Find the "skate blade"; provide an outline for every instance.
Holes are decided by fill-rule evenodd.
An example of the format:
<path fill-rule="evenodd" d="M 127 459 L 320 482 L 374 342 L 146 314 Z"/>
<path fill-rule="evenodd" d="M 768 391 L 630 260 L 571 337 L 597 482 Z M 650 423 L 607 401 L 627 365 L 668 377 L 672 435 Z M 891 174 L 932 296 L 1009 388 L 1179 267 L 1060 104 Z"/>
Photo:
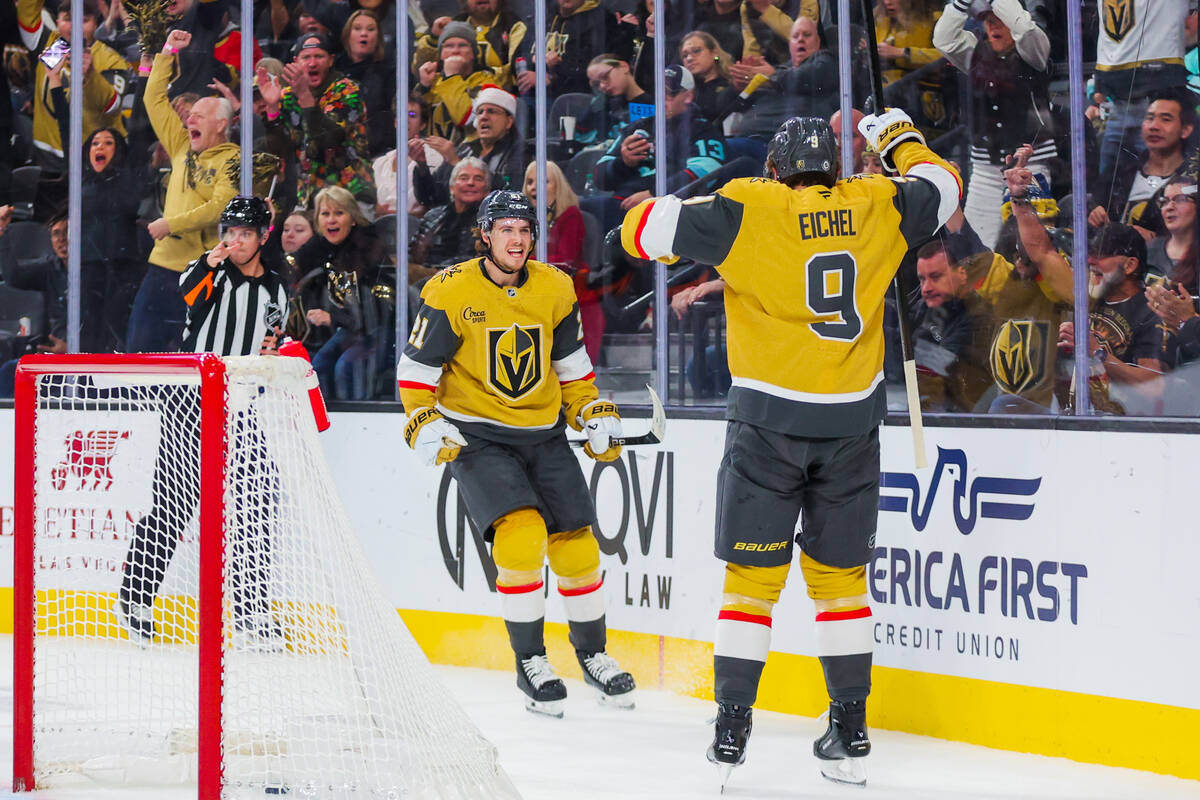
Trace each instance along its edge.
<path fill-rule="evenodd" d="M 726 786 L 735 765 L 725 763 L 715 762 L 718 770 L 720 785 L 720 793 L 724 794 Z"/>
<path fill-rule="evenodd" d="M 597 701 L 599 705 L 609 707 L 627 710 L 635 708 L 635 699 L 632 691 L 617 695 L 608 695 L 601 691 L 597 691 Z"/>
<path fill-rule="evenodd" d="M 865 786 L 867 780 L 864 759 L 860 758 L 843 758 L 832 761 L 822 761 L 820 767 L 822 776 L 833 782 L 851 785 Z"/>
<path fill-rule="evenodd" d="M 548 716 L 561 719 L 564 716 L 565 704 L 564 700 L 543 701 L 537 701 L 530 698 L 526 698 L 525 705 L 526 710 L 532 713 Z"/>

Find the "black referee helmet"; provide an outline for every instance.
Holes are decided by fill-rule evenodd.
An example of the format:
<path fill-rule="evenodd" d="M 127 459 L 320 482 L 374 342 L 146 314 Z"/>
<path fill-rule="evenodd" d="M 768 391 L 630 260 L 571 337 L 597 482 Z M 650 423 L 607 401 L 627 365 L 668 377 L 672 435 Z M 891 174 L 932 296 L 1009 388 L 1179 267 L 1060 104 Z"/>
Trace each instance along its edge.
<path fill-rule="evenodd" d="M 223 211 L 218 225 L 222 231 L 226 228 L 235 226 L 256 228 L 261 232 L 270 226 L 272 217 L 270 208 L 264 199 L 254 196 L 238 196 L 231 199 Z"/>
<path fill-rule="evenodd" d="M 817 117 L 792 117 L 782 124 L 769 144 L 763 176 L 787 183 L 789 178 L 807 173 L 823 176 L 820 182 L 830 186 L 836 181 L 840 170 L 840 149 L 838 139 L 827 120 Z"/>
<path fill-rule="evenodd" d="M 538 234 L 537 214 L 532 204 L 526 195 L 518 191 L 501 189 L 493 191 L 486 196 L 480 205 L 477 215 L 477 223 L 481 232 L 489 232 L 495 220 L 513 218 L 529 221 L 532 240 L 536 242 Z"/>

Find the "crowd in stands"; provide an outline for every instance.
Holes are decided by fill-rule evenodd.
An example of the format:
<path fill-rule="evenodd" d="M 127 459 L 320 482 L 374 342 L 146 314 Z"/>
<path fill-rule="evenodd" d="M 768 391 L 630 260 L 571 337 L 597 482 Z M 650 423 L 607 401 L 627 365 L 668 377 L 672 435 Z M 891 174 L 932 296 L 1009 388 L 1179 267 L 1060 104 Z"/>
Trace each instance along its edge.
<path fill-rule="evenodd" d="M 340 400 L 392 398 L 398 263 L 405 262 L 412 297 L 438 269 L 476 257 L 473 232 L 479 202 L 494 188 L 535 194 L 535 66 L 544 62 L 548 102 L 546 188 L 548 260 L 574 276 L 588 355 L 606 365 L 605 334 L 652 330 L 656 320 L 644 297 L 653 287 L 652 270 L 604 243 L 627 209 L 654 193 L 661 169 L 669 193 L 707 195 L 728 179 L 759 175 L 769 137 L 791 115 L 820 116 L 840 130 L 840 57 L 848 59 L 854 124 L 868 106 L 871 87 L 868 29 L 859 1 L 851 2 L 850 51 L 839 57 L 837 0 L 664 0 L 664 19 L 655 19 L 653 0 L 547 0 L 545 54 L 537 52 L 533 0 L 324 0 L 255 0 L 254 64 L 241 64 L 240 6 L 230 0 L 170 0 L 160 42 L 138 27 L 135 0 L 83 0 L 83 53 L 66 52 L 72 21 L 69 0 L 0 0 L 0 31 L 6 32 L 0 141 L 0 395 L 10 392 L 14 360 L 26 352 L 66 352 L 67 153 L 82 150 L 81 351 L 147 352 L 179 349 L 187 310 L 178 278 L 218 242 L 219 213 L 239 191 L 242 126 L 252 126 L 255 193 L 269 199 L 276 219 L 262 255 L 289 287 L 287 333 L 306 344 L 327 397 Z M 909 111 L 933 147 L 961 168 L 965 189 L 962 208 L 935 240 L 912 252 L 902 266 L 917 288 L 903 310 L 915 323 L 922 403 L 929 411 L 1045 414 L 1069 410 L 1076 387 L 1071 353 L 1085 346 L 1093 366 L 1087 382 L 1095 408 L 1114 414 L 1196 413 L 1176 385 L 1200 359 L 1197 250 L 1197 14 L 1190 0 L 1129 0 L 1122 15 L 1101 0 L 1082 0 L 1086 96 L 1072 97 L 1067 77 L 1066 0 L 875 0 L 873 21 L 887 103 Z M 722 283 L 708 264 L 670 267 L 671 312 L 656 322 L 687 331 L 689 315 L 719 311 Z M 691 396 L 720 398 L 729 387 L 719 335 L 686 371 Z M 1087 338 L 1073 332 L 1073 269 L 1088 269 L 1093 321 Z M 397 93 L 397 18 L 408 31 L 408 97 Z M 1072 210 L 1082 202 L 1089 227 L 1088 256 L 1073 257 Z M 880 173 L 879 159 L 854 130 L 855 172 Z M 82 86 L 82 142 L 70 140 L 70 92 Z M 1083 143 L 1071 139 L 1070 106 L 1087 108 Z M 394 241 L 396 213 L 410 217 L 405 259 Z M 665 73 L 653 69 L 656 37 L 667 48 Z M 1083 155 L 1086 187 L 1072 180 L 1072 156 Z M 239 107 L 241 82 L 253 82 L 253 108 Z M 666 141 L 655 141 L 656 108 L 666 116 Z M 395 195 L 399 169 L 408 170 L 408 196 Z M 889 352 L 888 380 L 899 379 L 898 359 Z M 397 124 L 404 121 L 407 143 L 397 152 Z"/>

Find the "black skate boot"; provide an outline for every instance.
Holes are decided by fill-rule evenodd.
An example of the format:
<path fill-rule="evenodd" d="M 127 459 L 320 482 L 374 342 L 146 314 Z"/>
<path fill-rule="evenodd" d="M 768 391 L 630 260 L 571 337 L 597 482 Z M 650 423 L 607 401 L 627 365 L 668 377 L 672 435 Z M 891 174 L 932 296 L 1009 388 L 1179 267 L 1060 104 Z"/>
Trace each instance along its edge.
<path fill-rule="evenodd" d="M 564 714 L 564 703 L 567 693 L 565 685 L 555 674 L 544 652 L 516 656 L 517 678 L 517 685 L 526 696 L 526 710 L 559 718 Z"/>
<path fill-rule="evenodd" d="M 719 767 L 722 794 L 733 767 L 740 765 L 745 761 L 745 750 L 752 727 L 752 707 L 730 704 L 720 704 L 715 722 L 715 733 L 714 740 L 707 752 L 707 759 Z"/>
<path fill-rule="evenodd" d="M 628 672 L 624 671 L 614 659 L 604 651 L 592 652 L 575 650 L 586 683 L 600 691 L 599 701 L 603 704 L 624 708 L 634 708 L 634 700 L 632 693 L 635 688 L 634 679 Z"/>
<path fill-rule="evenodd" d="M 130 640 L 144 647 L 152 642 L 155 630 L 152 610 L 152 606 L 128 602 L 123 599 L 117 603 L 116 613 L 118 620 L 128 633 Z"/>
<path fill-rule="evenodd" d="M 828 715 L 828 728 L 824 735 L 813 743 L 814 756 L 822 760 L 821 771 L 823 776 L 835 782 L 864 785 L 866 781 L 866 772 L 863 760 L 870 752 L 871 747 L 865 721 L 865 700 L 847 701 L 833 700 L 830 704 Z"/>

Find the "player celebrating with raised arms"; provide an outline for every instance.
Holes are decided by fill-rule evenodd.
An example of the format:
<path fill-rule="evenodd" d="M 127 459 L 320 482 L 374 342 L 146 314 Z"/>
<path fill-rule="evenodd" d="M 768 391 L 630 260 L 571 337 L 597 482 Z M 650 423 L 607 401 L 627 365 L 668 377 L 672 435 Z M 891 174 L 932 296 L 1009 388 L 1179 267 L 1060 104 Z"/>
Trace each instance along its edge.
<path fill-rule="evenodd" d="M 404 438 L 426 465 L 448 463 L 473 522 L 491 543 L 504 619 L 516 658 L 517 680 L 529 710 L 561 717 L 567 690 L 548 662 L 543 641 L 545 606 L 542 575 L 546 558 L 557 577 L 573 644 L 587 683 L 601 691 L 601 700 L 630 708 L 635 681 L 606 652 L 605 608 L 598 544 L 591 527 L 596 514 L 583 473 L 565 435 L 565 423 L 587 434 L 586 454 L 603 462 L 616 459 L 622 449 L 609 440 L 622 435 L 617 405 L 599 399 L 592 367 L 584 346 L 578 305 L 570 277 L 552 266 L 529 259 L 538 233 L 535 210 L 523 193 L 499 189 L 486 196 L 479 209 L 476 247 L 482 256 L 439 271 L 427 282 L 407 346 L 397 365 L 398 388 L 408 417 Z"/>
<path fill-rule="evenodd" d="M 958 207 L 961 181 L 951 165 L 932 152 L 903 110 L 864 117 L 858 127 L 888 169 L 903 176 L 862 175 L 840 180 L 838 139 L 823 118 L 791 118 L 782 125 L 770 143 L 763 178 L 733 180 L 712 196 L 683 201 L 671 196 L 650 199 L 627 212 L 621 242 L 630 255 L 645 259 L 689 258 L 716 267 L 723 279 L 731 378 L 725 451 L 718 475 L 715 552 L 727 565 L 714 645 L 716 731 L 707 757 L 722 768 L 722 782 L 744 758 L 760 676 L 769 650 L 773 607 L 785 584 L 793 554 L 793 534 L 800 517 L 800 566 L 816 611 L 816 644 L 830 698 L 828 730 L 813 744 L 826 778 L 865 784 L 862 758 L 871 752 L 865 719 L 872 660 L 872 625 L 865 575 L 875 542 L 880 469 L 878 427 L 885 413 L 883 309 L 885 295 L 904 254 L 930 238 Z"/>

